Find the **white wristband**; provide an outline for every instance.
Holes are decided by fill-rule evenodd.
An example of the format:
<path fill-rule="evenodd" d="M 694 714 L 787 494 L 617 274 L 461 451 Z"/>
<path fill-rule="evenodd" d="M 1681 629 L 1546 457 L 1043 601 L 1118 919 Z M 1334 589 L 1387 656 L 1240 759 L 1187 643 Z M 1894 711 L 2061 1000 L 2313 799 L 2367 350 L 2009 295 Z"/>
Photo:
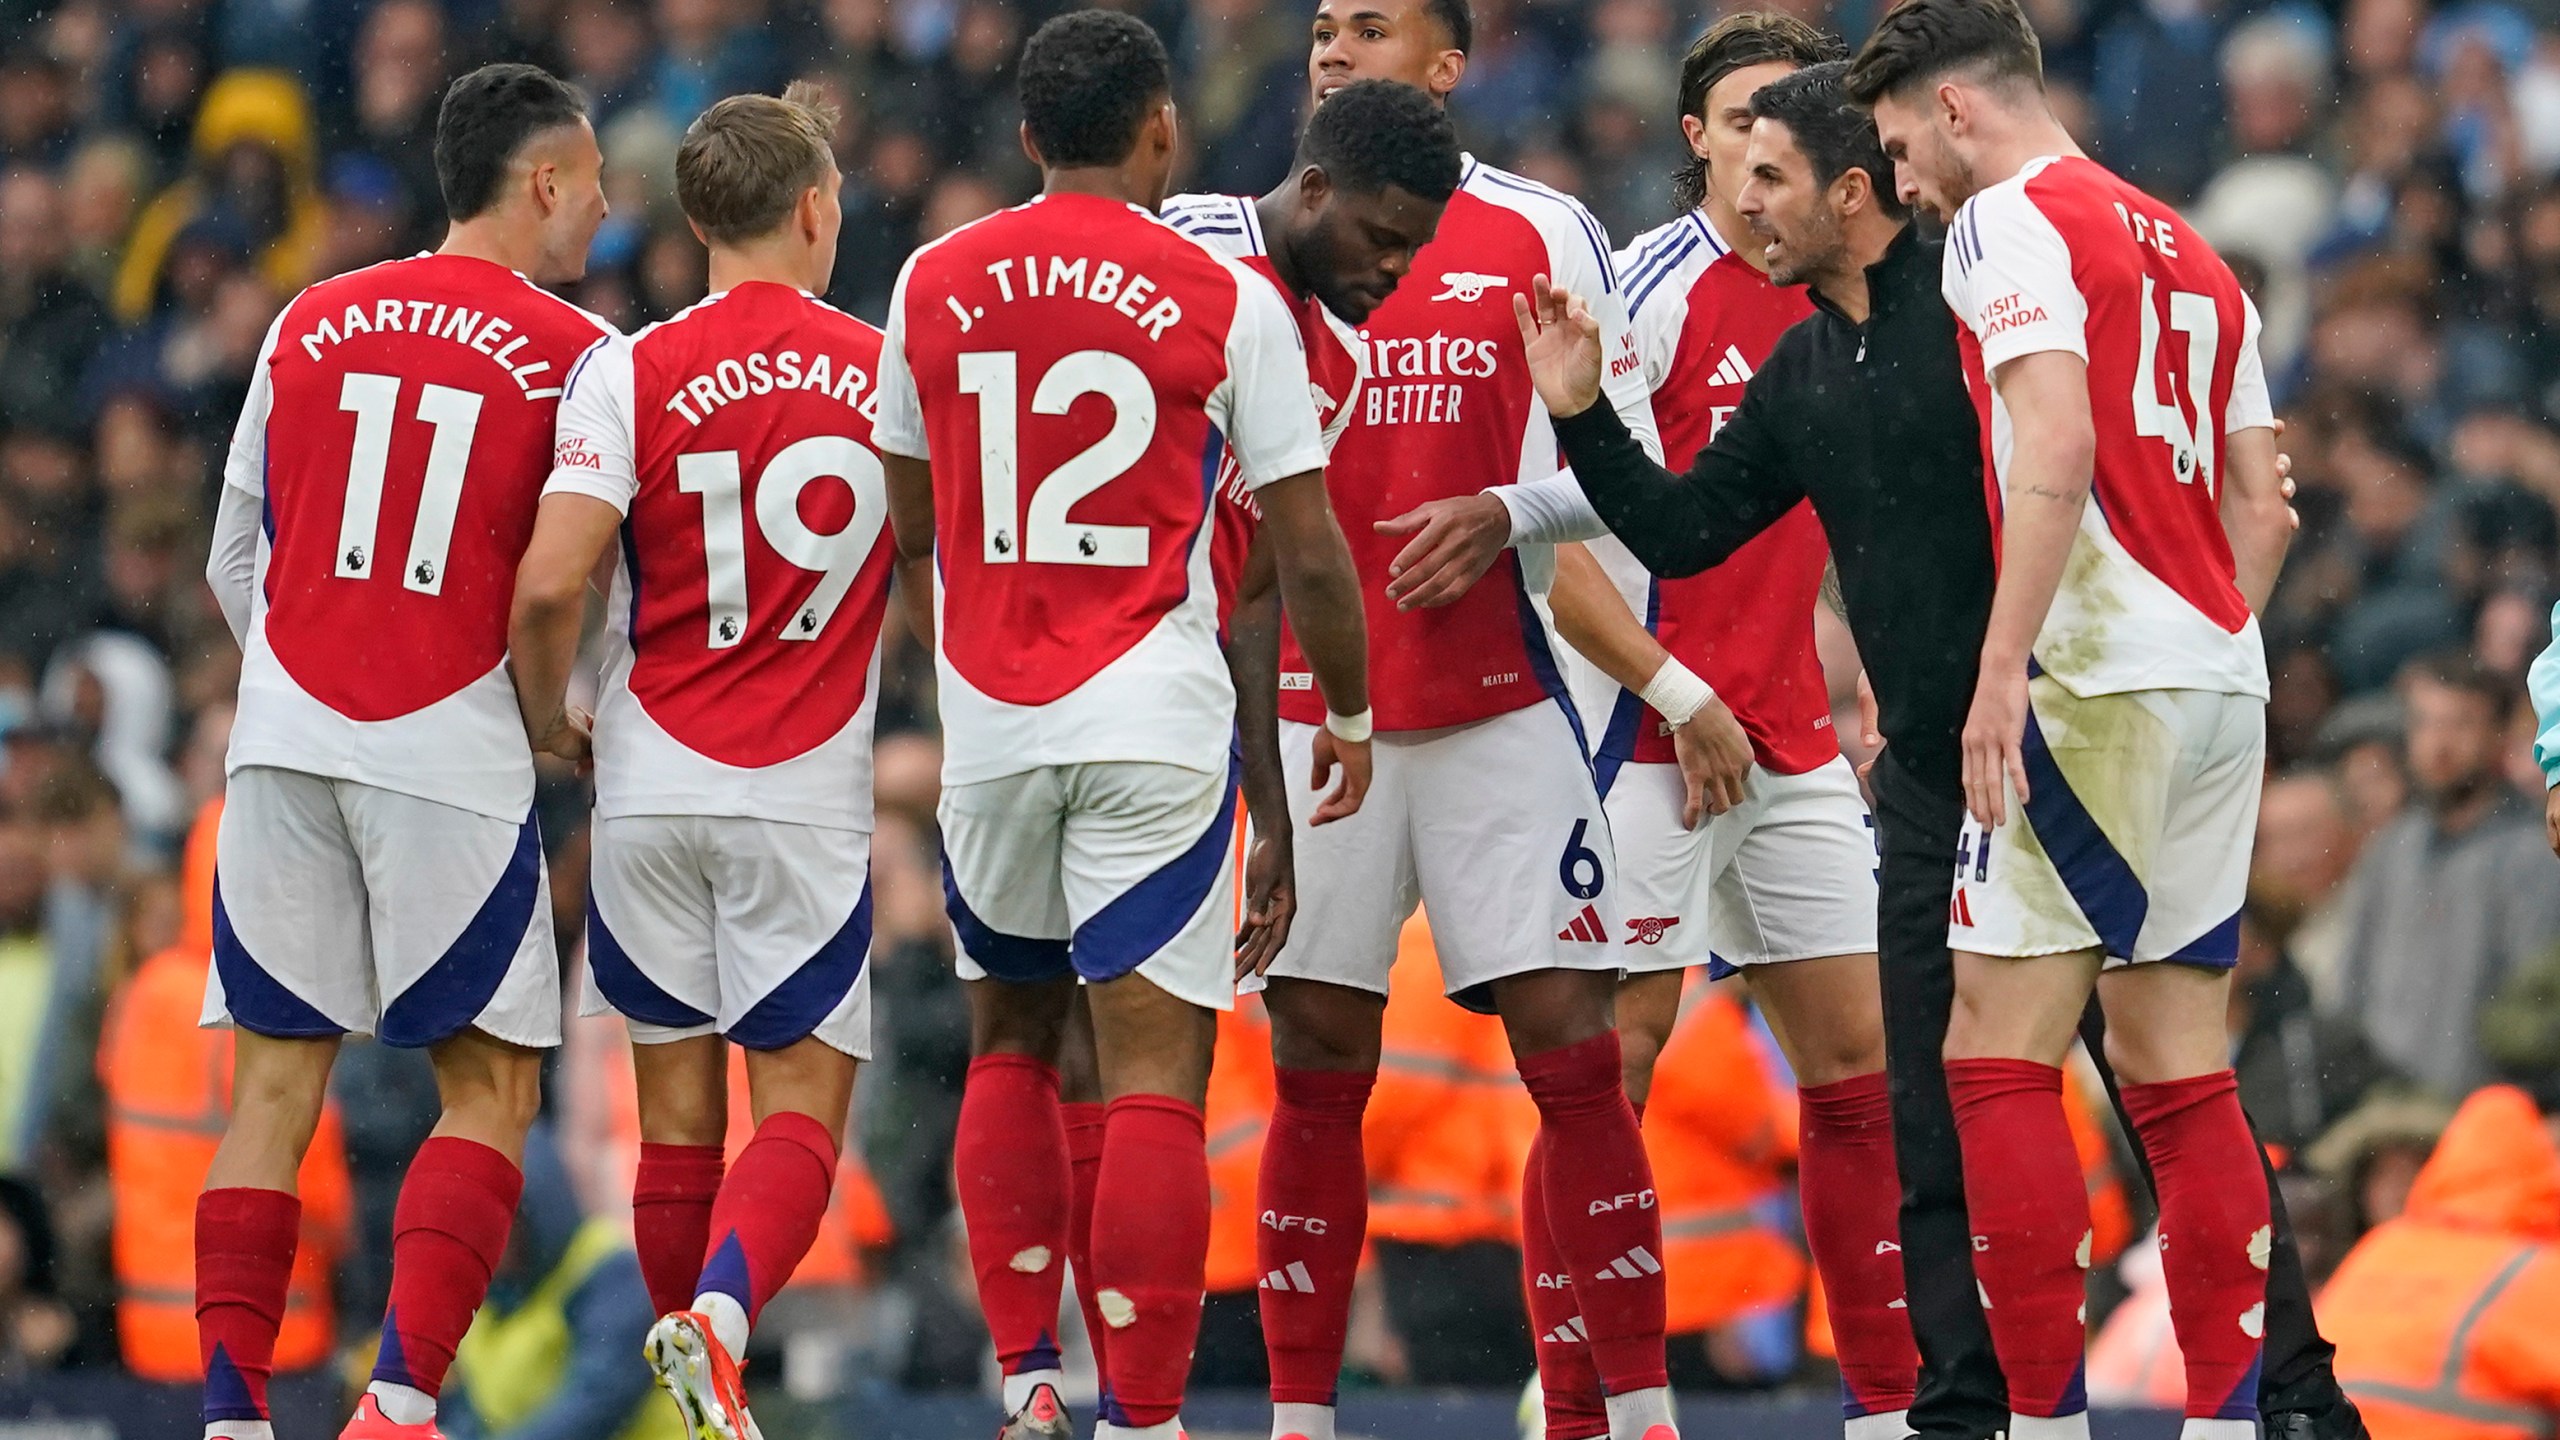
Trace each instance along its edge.
<path fill-rule="evenodd" d="M 1715 697 L 1713 690 L 1704 680 L 1675 658 L 1668 658 L 1641 691 L 1641 699 L 1659 714 L 1675 730 L 1685 725 Z"/>
<path fill-rule="evenodd" d="M 1373 733 L 1373 709 L 1365 709 L 1355 715 L 1346 715 L 1328 711 L 1325 722 L 1325 729 L 1337 738 L 1347 742 L 1360 743 L 1369 741 Z"/>

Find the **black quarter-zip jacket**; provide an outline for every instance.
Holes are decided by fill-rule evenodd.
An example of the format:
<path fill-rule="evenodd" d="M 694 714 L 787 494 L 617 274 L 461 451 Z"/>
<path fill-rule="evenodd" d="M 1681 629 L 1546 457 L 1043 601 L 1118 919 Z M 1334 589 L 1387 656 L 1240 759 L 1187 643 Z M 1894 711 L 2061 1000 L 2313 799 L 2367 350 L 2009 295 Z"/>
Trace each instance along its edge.
<path fill-rule="evenodd" d="M 1601 519 L 1650 571 L 1673 579 L 1711 569 L 1808 497 L 1828 535 L 1847 615 L 1874 693 L 1889 752 L 1914 779 L 1949 797 L 1961 796 L 1960 735 L 1973 695 L 1996 577 L 1979 426 L 1963 376 L 1954 318 L 1940 294 L 1942 244 L 1907 226 L 1868 273 L 1870 320 L 1858 326 L 1815 291 L 1818 310 L 1787 331 L 1747 388 L 1740 406 L 1684 475 L 1671 473 L 1644 454 L 1605 398 L 1554 427 L 1575 474 Z"/>

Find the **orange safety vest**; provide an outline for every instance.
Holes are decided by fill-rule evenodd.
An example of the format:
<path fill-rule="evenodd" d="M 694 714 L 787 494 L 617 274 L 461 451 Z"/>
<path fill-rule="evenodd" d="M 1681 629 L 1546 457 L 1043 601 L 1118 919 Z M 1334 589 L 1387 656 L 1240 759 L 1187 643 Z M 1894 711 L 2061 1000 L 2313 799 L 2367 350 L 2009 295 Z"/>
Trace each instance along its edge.
<path fill-rule="evenodd" d="M 2530 1097 L 2512 1087 L 2494 1086 L 2475 1093 L 2458 1112 L 2411 1190 L 2406 1212 L 2372 1230 L 2347 1257 L 2319 1298 L 2321 1329 L 2337 1345 L 2336 1372 L 2378 1440 L 2550 1440 L 2560 1421 L 2560 1154 Z"/>
<path fill-rule="evenodd" d="M 213 844 L 222 805 L 216 799 L 201 811 L 189 841 L 181 880 L 185 914 L 179 943 L 146 961 L 117 993 L 104 1020 L 97 1064 L 106 1095 L 108 1164 L 114 1203 L 112 1254 L 119 1290 L 117 1324 L 125 1366 L 143 1379 L 174 1383 L 202 1379 L 194 1308 L 194 1220 L 196 1203 L 229 1117 L 233 1033 L 198 1026 L 211 959 Z M 302 1228 L 274 1359 L 278 1370 L 310 1369 L 328 1362 L 335 1341 L 330 1274 L 346 1242 L 353 1209 L 341 1120 L 334 1102 L 326 1107 L 297 1179 L 303 1206 Z"/>
<path fill-rule="evenodd" d="M 1385 1011 L 1380 1069 L 1363 1126 L 1371 1193 L 1369 1231 L 1371 1238 L 1445 1247 L 1481 1240 L 1518 1244 L 1518 1197 L 1526 1154 L 1537 1124 L 1535 1109 L 1518 1079 L 1500 1020 L 1471 1013 L 1448 1001 L 1426 921 L 1418 912 L 1403 929 Z"/>
<path fill-rule="evenodd" d="M 2102 1090 L 2093 1091 L 2076 1064 L 2064 1065 L 2066 1119 L 2082 1171 L 2092 1217 L 2092 1266 L 2106 1266 L 2121 1256 L 2134 1237 L 2132 1209 L 2122 1178 L 2117 1175 L 2105 1116 L 2113 1115 Z"/>
<path fill-rule="evenodd" d="M 1793 1094 L 1777 1084 L 1739 1004 L 1718 988 L 1694 987 L 1657 1064 L 1643 1124 L 1661 1210 L 1670 1333 L 1713 1330 L 1747 1313 L 1793 1303 L 1804 1291 L 1808 1267 L 1800 1248 L 1772 1223 L 1797 1146 Z"/>
<path fill-rule="evenodd" d="M 1258 995 L 1239 995 L 1234 1010 L 1218 1014 L 1216 1051 L 1204 1109 L 1212 1207 L 1205 1290 L 1218 1293 L 1252 1290 L 1257 1286 L 1258 1170 L 1277 1091 L 1267 1018 Z"/>

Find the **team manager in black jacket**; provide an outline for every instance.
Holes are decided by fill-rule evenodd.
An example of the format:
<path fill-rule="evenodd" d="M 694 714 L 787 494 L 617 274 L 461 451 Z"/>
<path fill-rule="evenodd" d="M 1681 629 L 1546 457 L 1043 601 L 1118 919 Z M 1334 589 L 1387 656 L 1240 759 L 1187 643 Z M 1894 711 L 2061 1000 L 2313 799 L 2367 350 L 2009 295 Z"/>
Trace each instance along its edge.
<path fill-rule="evenodd" d="M 1879 934 L 1910 1316 L 1923 1357 L 1922 1386 L 1909 1419 L 1922 1436 L 1985 1437 L 2007 1428 L 2005 1392 L 1976 1296 L 1958 1145 L 1939 1055 L 1954 994 L 1946 916 L 1962 806 L 1960 742 L 1996 580 L 1980 433 L 1940 283 L 1942 245 L 1917 233 L 1871 177 L 1889 173 L 1869 122 L 1839 96 L 1837 64 L 1814 67 L 1761 90 L 1742 211 L 1767 242 L 1773 279 L 1809 285 L 1818 311 L 1784 335 L 1732 416 L 1685 474 L 1672 474 L 1643 453 L 1600 391 L 1600 331 L 1577 299 L 1536 284 L 1537 312 L 1521 315 L 1534 377 L 1573 469 L 1572 476 L 1433 505 L 1390 588 L 1409 603 L 1429 604 L 1463 590 L 1503 543 L 1590 538 L 1603 523 L 1655 574 L 1678 578 L 1715 566 L 1807 498 L 1825 527 L 1887 748 L 1870 775 L 1881 839 Z M 2270 1437 L 2356 1437 L 2363 1427 L 2336 1384 L 2280 1202 L 2269 1288 L 2262 1401 Z"/>

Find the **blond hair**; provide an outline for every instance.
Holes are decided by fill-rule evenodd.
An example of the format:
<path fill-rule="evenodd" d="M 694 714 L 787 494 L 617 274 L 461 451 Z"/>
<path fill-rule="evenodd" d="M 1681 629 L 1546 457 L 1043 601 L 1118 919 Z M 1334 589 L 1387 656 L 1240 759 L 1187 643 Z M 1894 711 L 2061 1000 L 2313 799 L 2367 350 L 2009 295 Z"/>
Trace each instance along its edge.
<path fill-rule="evenodd" d="M 675 162 L 676 194 L 684 214 L 714 243 L 736 244 L 772 232 L 789 217 L 804 190 L 823 182 L 834 167 L 832 138 L 839 113 L 812 83 L 795 81 L 780 97 L 751 94 L 733 96 L 716 103 L 693 122 L 683 138 Z"/>

